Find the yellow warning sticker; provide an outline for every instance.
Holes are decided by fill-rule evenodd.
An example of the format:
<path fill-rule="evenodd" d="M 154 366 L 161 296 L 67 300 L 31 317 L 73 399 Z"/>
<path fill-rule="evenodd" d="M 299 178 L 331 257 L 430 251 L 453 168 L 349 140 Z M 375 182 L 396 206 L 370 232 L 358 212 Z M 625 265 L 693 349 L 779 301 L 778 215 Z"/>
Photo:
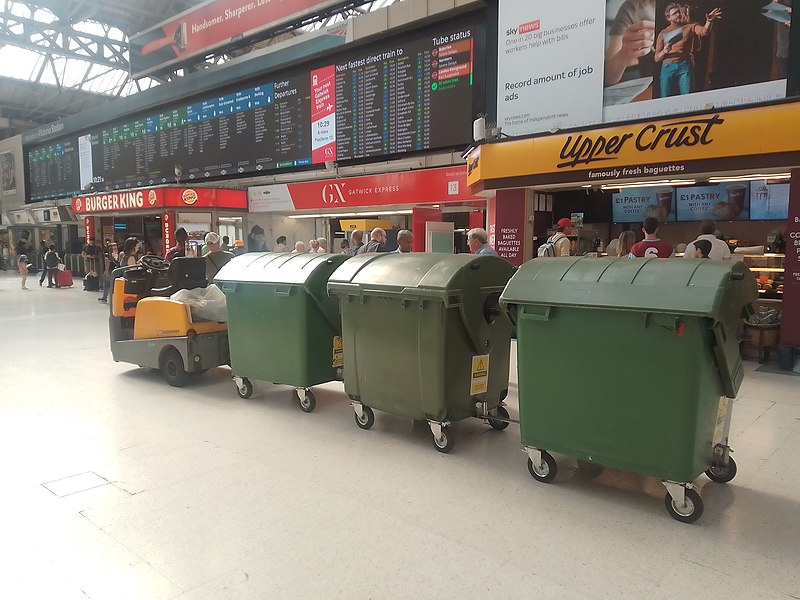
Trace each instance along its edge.
<path fill-rule="evenodd" d="M 724 442 L 724 438 L 727 432 L 725 430 L 727 421 L 727 417 L 730 405 L 730 401 L 727 397 L 722 396 L 719 402 L 714 434 L 712 443 L 712 447 Z"/>
<path fill-rule="evenodd" d="M 341 336 L 335 336 L 333 339 L 333 356 L 332 365 L 335 369 L 343 366 L 343 342 Z"/>
<path fill-rule="evenodd" d="M 488 390 L 489 355 L 478 355 L 472 357 L 470 395 L 476 395 L 486 393 Z"/>

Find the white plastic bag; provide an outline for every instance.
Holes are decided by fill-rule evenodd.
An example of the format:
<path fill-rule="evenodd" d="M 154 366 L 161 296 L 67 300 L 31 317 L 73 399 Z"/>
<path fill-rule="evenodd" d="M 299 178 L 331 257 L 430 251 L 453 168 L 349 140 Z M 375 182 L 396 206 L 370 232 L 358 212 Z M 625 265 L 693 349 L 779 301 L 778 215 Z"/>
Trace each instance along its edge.
<path fill-rule="evenodd" d="M 208 321 L 227 322 L 227 315 L 226 298 L 223 292 L 214 284 L 210 284 L 205 288 L 198 288 L 190 290 L 180 290 L 171 296 L 172 300 L 178 301 L 189 305 L 193 321 Z"/>

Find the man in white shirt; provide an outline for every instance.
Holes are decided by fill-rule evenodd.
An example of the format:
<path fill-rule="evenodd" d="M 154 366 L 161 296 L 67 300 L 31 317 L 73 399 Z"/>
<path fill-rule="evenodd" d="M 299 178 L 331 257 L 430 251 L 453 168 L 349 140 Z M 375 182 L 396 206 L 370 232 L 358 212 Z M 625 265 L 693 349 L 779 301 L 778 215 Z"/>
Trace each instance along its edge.
<path fill-rule="evenodd" d="M 709 254 L 709 258 L 713 260 L 731 260 L 731 253 L 727 243 L 717 238 L 715 232 L 717 228 L 714 220 L 704 220 L 701 224 L 701 235 L 694 241 L 703 240 L 707 240 L 711 242 L 712 248 Z M 684 253 L 684 258 L 694 258 L 695 252 L 695 244 L 693 242 L 688 244 Z"/>

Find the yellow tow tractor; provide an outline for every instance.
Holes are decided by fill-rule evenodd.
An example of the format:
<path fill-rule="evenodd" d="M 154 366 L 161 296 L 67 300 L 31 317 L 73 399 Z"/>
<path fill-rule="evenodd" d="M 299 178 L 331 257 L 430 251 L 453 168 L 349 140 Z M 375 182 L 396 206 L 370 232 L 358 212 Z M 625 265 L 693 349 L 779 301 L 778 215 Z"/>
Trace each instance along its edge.
<path fill-rule="evenodd" d="M 206 278 L 206 263 L 204 258 L 176 258 L 170 263 L 156 256 L 142 256 L 138 265 L 115 269 L 110 304 L 109 328 L 112 356 L 115 361 L 135 364 L 141 367 L 161 370 L 167 382 L 174 387 L 184 386 L 192 375 L 200 375 L 210 368 L 230 364 L 227 323 L 212 321 L 194 321 L 189 304 L 170 299 L 177 291 L 204 288 L 208 285 Z"/>

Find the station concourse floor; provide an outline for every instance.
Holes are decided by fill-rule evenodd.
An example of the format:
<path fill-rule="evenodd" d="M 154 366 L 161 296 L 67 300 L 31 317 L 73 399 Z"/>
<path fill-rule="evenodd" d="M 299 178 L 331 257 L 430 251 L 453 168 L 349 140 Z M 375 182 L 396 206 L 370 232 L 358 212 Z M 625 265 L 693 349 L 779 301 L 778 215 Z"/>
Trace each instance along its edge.
<path fill-rule="evenodd" d="M 107 306 L 79 288 L 47 289 L 30 276 L 28 292 L 20 291 L 16 272 L 0 273 L 0 454 L 3 458 L 0 503 L 0 599 L 141 600 L 477 598 L 506 599 L 800 599 L 800 378 L 790 374 L 766 373 L 751 362 L 733 414 L 732 442 L 740 473 L 728 486 L 699 477 L 706 512 L 695 525 L 678 524 L 663 509 L 664 488 L 659 481 L 608 469 L 595 479 L 583 475 L 572 459 L 556 455 L 560 473 L 552 485 L 539 484 L 529 476 L 516 425 L 498 433 L 477 419 L 457 424 L 454 453 L 444 456 L 433 449 L 428 428 L 378 412 L 373 430 L 358 430 L 340 383 L 317 387 L 318 409 L 306 415 L 291 400 L 291 389 L 256 381 L 253 398 L 240 400 L 226 368 L 213 369 L 188 388 L 170 389 L 159 373 L 111 361 L 107 329 Z M 512 382 L 508 410 L 517 415 L 516 384 Z"/>

